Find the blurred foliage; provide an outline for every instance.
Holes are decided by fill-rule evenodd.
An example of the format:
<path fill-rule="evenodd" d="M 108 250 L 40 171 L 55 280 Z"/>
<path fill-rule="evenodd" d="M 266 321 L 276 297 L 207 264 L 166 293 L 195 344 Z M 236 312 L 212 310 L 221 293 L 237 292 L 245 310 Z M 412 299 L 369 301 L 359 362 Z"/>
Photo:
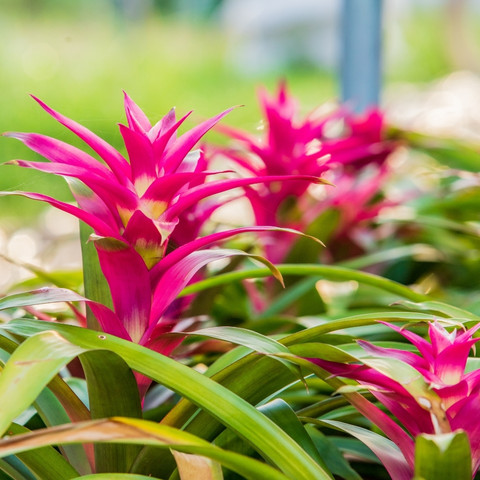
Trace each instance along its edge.
<path fill-rule="evenodd" d="M 255 96 L 256 85 L 263 84 L 271 89 L 280 77 L 287 78 L 292 91 L 307 110 L 337 95 L 334 74 L 309 67 L 292 66 L 288 71 L 277 71 L 254 77 L 242 76 L 227 63 L 227 40 L 214 16 L 201 15 L 199 11 L 212 12 L 221 1 L 174 2 L 163 0 L 139 2 L 85 0 L 74 2 L 58 0 L 3 0 L 0 18 L 0 88 L 3 93 L 0 114 L 0 131 L 35 131 L 74 142 L 73 136 L 46 116 L 28 97 L 29 93 L 36 95 L 53 107 L 98 133 L 120 149 L 120 136 L 112 124 L 124 121 L 120 102 L 122 88 L 126 90 L 153 120 L 158 118 L 174 105 L 180 113 L 195 109 L 193 121 L 210 116 L 232 105 L 246 105 L 229 115 L 227 123 L 253 131 L 258 125 L 258 112 Z M 395 26 L 400 32 L 405 52 L 393 61 L 386 59 L 388 81 L 428 81 L 451 70 L 442 35 L 446 12 L 438 9 L 422 10 L 417 8 L 407 21 Z M 40 173 L 2 166 L 4 172 L 0 177 L 0 189 L 18 189 L 54 192 L 61 197 L 69 198 L 62 180 L 48 178 Z M 28 221 L 43 207 L 18 198 L 2 199 L 0 214 L 4 218 L 13 209 Z M 33 155 L 13 139 L 0 141 L 0 158 L 1 162 L 16 158 L 33 159 Z M 143 14 L 126 16 L 125 7 L 129 3 L 145 10 Z M 385 36 L 387 48 L 394 35 L 387 30 Z"/>

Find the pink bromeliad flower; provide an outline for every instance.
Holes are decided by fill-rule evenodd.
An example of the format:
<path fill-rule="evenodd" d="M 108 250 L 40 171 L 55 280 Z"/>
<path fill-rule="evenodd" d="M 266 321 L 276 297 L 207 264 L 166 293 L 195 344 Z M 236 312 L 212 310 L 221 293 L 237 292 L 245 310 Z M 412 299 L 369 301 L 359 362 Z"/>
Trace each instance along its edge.
<path fill-rule="evenodd" d="M 202 151 L 191 151 L 205 133 L 231 110 L 225 111 L 177 137 L 177 131 L 189 114 L 177 120 L 173 109 L 153 126 L 139 107 L 125 93 L 125 107 L 128 125 L 119 125 L 128 155 L 128 160 L 108 143 L 81 125 L 53 110 L 39 100 L 35 99 L 47 113 L 82 139 L 102 160 L 64 142 L 36 133 L 8 133 L 4 135 L 21 140 L 25 145 L 46 158 L 48 162 L 16 160 L 10 163 L 66 177 L 79 207 L 40 194 L 27 192 L 7 192 L 46 202 L 55 207 L 77 217 L 93 228 L 94 233 L 91 238 L 95 244 L 102 269 L 110 288 L 114 310 L 94 302 L 89 303 L 104 331 L 143 345 L 168 355 L 182 339 L 162 336 L 176 329 L 178 318 L 171 315 L 172 303 L 180 292 L 202 267 L 214 260 L 247 254 L 237 250 L 204 248 L 241 232 L 258 232 L 270 227 L 246 227 L 199 236 L 200 227 L 216 204 L 200 207 L 208 197 L 239 187 L 255 184 L 291 180 L 310 183 L 321 180 L 309 175 L 214 179 L 220 172 L 208 171 Z"/>
<path fill-rule="evenodd" d="M 378 171 L 378 178 L 384 178 L 384 173 L 380 173 L 380 169 L 387 157 L 397 145 L 393 142 L 385 140 L 383 115 L 375 109 L 362 117 L 353 116 L 346 109 L 341 108 L 328 115 L 319 117 L 316 111 L 303 119 L 299 119 L 297 102 L 288 94 L 285 84 L 281 84 L 275 97 L 269 97 L 264 90 L 260 90 L 259 97 L 264 116 L 265 134 L 262 139 L 228 127 L 218 128 L 239 142 L 239 149 L 224 149 L 220 151 L 252 175 L 292 175 L 304 174 L 316 176 L 329 172 L 328 180 L 335 185 L 347 177 L 353 181 L 365 165 L 374 166 Z M 263 184 L 244 188 L 251 204 L 257 225 L 274 225 L 293 228 L 305 232 L 312 221 L 323 209 L 319 202 L 309 194 L 309 185 L 301 182 Z M 370 179 L 370 185 L 356 183 L 355 188 L 365 188 L 366 192 L 336 191 L 330 186 L 324 197 L 335 196 L 335 205 L 340 211 L 345 210 L 346 216 L 344 223 L 352 219 L 352 203 L 358 212 L 368 209 L 367 202 L 372 199 L 371 186 L 375 186 L 377 192 L 381 185 L 374 179 Z M 266 234 L 266 256 L 273 262 L 283 261 L 294 240 L 286 237 L 280 232 L 273 235 L 274 240 L 269 242 Z M 332 134 L 332 129 L 343 125 L 342 132 Z M 349 202 L 350 194 L 356 197 L 355 202 Z M 342 203 L 343 198 L 346 202 L 345 209 Z"/>
<path fill-rule="evenodd" d="M 418 353 L 398 349 L 378 347 L 365 341 L 358 341 L 366 353 L 354 364 L 344 364 L 315 359 L 310 360 L 336 376 L 354 379 L 367 388 L 402 425 L 403 429 L 387 415 L 360 395 L 346 396 L 358 410 L 381 429 L 399 448 L 397 458 L 388 455 L 380 449 L 375 452 L 389 472 L 393 480 L 409 480 L 413 477 L 414 461 L 414 438 L 420 434 L 440 434 L 462 430 L 467 433 L 471 446 L 473 476 L 480 467 L 480 424 L 478 420 L 480 413 L 480 370 L 468 371 L 467 362 L 470 351 L 479 338 L 473 338 L 474 333 L 480 328 L 480 323 L 468 330 L 460 333 L 456 330 L 450 332 L 437 322 L 429 324 L 429 341 L 409 331 L 394 325 L 382 322 L 409 340 L 417 348 Z"/>

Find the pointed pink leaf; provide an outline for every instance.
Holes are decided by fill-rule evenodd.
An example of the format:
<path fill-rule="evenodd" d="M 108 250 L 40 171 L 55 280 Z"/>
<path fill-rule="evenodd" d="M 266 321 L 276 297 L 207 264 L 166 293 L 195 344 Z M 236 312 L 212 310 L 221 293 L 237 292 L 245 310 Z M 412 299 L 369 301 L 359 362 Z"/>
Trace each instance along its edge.
<path fill-rule="evenodd" d="M 379 428 L 390 439 L 398 446 L 407 462 L 413 469 L 414 461 L 414 441 L 408 434 L 383 411 L 360 394 L 356 393 L 351 393 L 349 394 L 344 394 L 352 405 L 363 415 Z"/>
<path fill-rule="evenodd" d="M 5 136 L 17 139 L 21 141 L 28 147 L 52 162 L 71 165 L 89 171 L 106 179 L 111 179 L 114 181 L 115 178 L 111 171 L 97 160 L 81 150 L 66 143 L 43 135 L 32 133 L 6 132 Z"/>
<path fill-rule="evenodd" d="M 254 227 L 243 227 L 219 232 L 198 238 L 186 244 L 180 246 L 167 255 L 152 269 L 151 274 L 153 279 L 157 278 L 165 271 L 186 256 L 206 246 L 223 240 L 242 233 L 254 232 L 279 231 L 305 236 L 301 232 L 291 229 L 275 227 L 252 226 Z M 311 237 L 313 241 L 319 241 Z"/>
<path fill-rule="evenodd" d="M 315 183 L 323 183 L 323 180 L 315 177 L 304 175 L 293 175 L 289 176 L 270 176 L 250 178 L 241 178 L 213 181 L 194 188 L 185 193 L 176 203 L 169 207 L 166 213 L 167 218 L 171 219 L 176 217 L 182 213 L 185 209 L 195 204 L 204 198 L 235 188 L 258 184 L 277 182 L 300 181 Z"/>
<path fill-rule="evenodd" d="M 474 334 L 476 332 L 480 329 L 480 323 L 478 323 L 466 331 L 461 333 L 457 332 L 457 333 L 454 343 L 462 343 L 468 339 L 470 339 Z"/>
<path fill-rule="evenodd" d="M 214 117 L 203 122 L 182 135 L 167 149 L 164 160 L 165 170 L 170 171 L 176 170 L 184 158 L 188 153 L 205 134 L 209 130 L 222 118 L 234 109 L 230 108 Z"/>
<path fill-rule="evenodd" d="M 98 321 L 101 327 L 103 332 L 122 338 L 129 341 L 133 341 L 125 328 L 121 320 L 114 312 L 104 305 L 97 302 L 87 301 L 87 302 L 95 317 Z"/>
<path fill-rule="evenodd" d="M 92 227 L 96 233 L 103 236 L 114 237 L 120 240 L 122 239 L 118 234 L 116 229 L 117 228 L 107 224 L 95 216 L 82 210 L 77 207 L 57 200 L 42 194 L 18 191 L 13 191 L 11 192 L 0 192 L 0 196 L 15 195 L 23 196 L 31 199 L 45 202 L 53 206 L 58 209 L 70 214 L 76 217 Z"/>
<path fill-rule="evenodd" d="M 440 385 L 435 385 L 434 390 L 441 399 L 444 406 L 447 412 L 447 418 L 451 419 L 456 415 L 461 407 L 463 400 L 472 394 L 469 383 L 466 379 L 462 379 L 461 381 L 453 385 L 442 386 Z"/>
<path fill-rule="evenodd" d="M 165 330 L 161 322 L 151 333 L 151 340 L 145 344 L 146 347 L 164 355 L 170 356 L 174 349 L 180 345 L 184 339 L 186 335 L 174 334 L 166 334 L 170 333 L 171 329 Z"/>
<path fill-rule="evenodd" d="M 423 358 L 416 354 L 408 351 L 397 349 L 380 347 L 372 344 L 368 342 L 361 340 L 357 340 L 357 343 L 368 353 L 373 356 L 396 358 L 416 368 L 420 368 L 427 369 L 428 365 Z"/>
<path fill-rule="evenodd" d="M 160 174 L 161 171 L 171 172 L 171 170 L 166 169 L 165 161 L 164 158 L 167 150 L 171 148 L 174 143 L 176 139 L 175 135 L 178 129 L 191 114 L 193 112 L 191 111 L 186 114 L 179 120 L 175 123 L 171 125 L 167 121 L 165 124 L 165 130 L 163 129 L 160 131 L 153 141 L 153 146 L 156 160 L 157 164 L 157 170 Z M 174 171 L 177 169 L 172 170 Z"/>
<path fill-rule="evenodd" d="M 266 170 L 263 166 L 255 165 L 250 157 L 244 157 L 240 154 L 233 150 L 228 150 L 224 149 L 222 150 L 217 150 L 216 154 L 221 154 L 225 155 L 228 159 L 232 160 L 239 166 L 252 174 L 257 175 L 266 175 Z"/>
<path fill-rule="evenodd" d="M 138 205 L 138 198 L 132 191 L 117 183 L 88 171 L 88 170 L 74 165 L 50 163 L 44 162 L 32 162 L 20 160 L 14 162 L 20 166 L 34 168 L 41 171 L 52 173 L 63 176 L 68 176 L 79 179 L 101 198 L 114 216 L 118 218 L 118 207 L 132 211 L 136 209 Z"/>
<path fill-rule="evenodd" d="M 240 250 L 228 249 L 213 249 L 211 250 L 198 250 L 184 257 L 163 273 L 163 274 L 155 285 L 153 296 L 153 300 L 150 318 L 150 326 L 141 342 L 144 343 L 151 340 L 151 333 L 166 310 L 176 298 L 180 292 L 190 281 L 198 271 L 212 261 L 227 258 L 234 256 L 244 256 L 253 258 L 266 264 L 270 269 L 275 277 L 281 281 L 281 275 L 275 267 L 267 261 L 258 256 L 249 254 Z"/>
<path fill-rule="evenodd" d="M 159 201 L 165 204 L 165 208 L 178 193 L 181 189 L 185 187 L 194 180 L 201 183 L 205 178 L 208 175 L 216 174 L 218 172 L 205 172 L 201 173 L 193 172 L 184 172 L 182 173 L 173 173 L 156 179 L 150 186 L 143 196 L 141 200 L 154 202 Z"/>
<path fill-rule="evenodd" d="M 138 132 L 123 125 L 119 125 L 120 131 L 124 141 L 129 156 L 132 173 L 132 180 L 134 184 L 140 179 L 145 178 L 150 183 L 156 176 L 155 160 L 152 146 L 146 135 Z"/>
<path fill-rule="evenodd" d="M 395 393 L 384 393 L 380 391 L 375 391 L 371 393 L 393 414 L 413 437 L 421 433 L 434 433 L 434 429 L 431 418 L 430 412 L 419 406 L 416 400 L 412 397 L 404 396 L 400 397 Z"/>
<path fill-rule="evenodd" d="M 147 133 L 149 140 L 153 143 L 161 133 L 169 129 L 174 124 L 176 119 L 175 108 L 172 108 L 169 112 L 156 123 Z"/>
<path fill-rule="evenodd" d="M 140 133 L 145 133 L 149 131 L 152 127 L 148 119 L 144 113 L 136 103 L 130 98 L 126 92 L 124 92 L 124 101 L 125 109 L 129 126 L 133 130 Z"/>
<path fill-rule="evenodd" d="M 213 250 L 202 250 L 191 253 L 176 263 L 169 269 L 163 273 L 155 287 L 153 295 L 153 302 L 150 320 L 150 324 L 154 327 L 165 310 L 172 302 L 198 271 L 212 261 L 226 258 L 237 255 L 247 255 L 246 253 L 238 250 L 224 249 L 217 249 Z"/>
<path fill-rule="evenodd" d="M 341 422 L 330 420 L 323 420 L 323 422 L 338 428 L 348 433 L 358 439 L 370 448 L 380 460 L 387 470 L 392 480 L 411 480 L 413 476 L 413 469 L 406 461 L 401 452 L 393 442 L 369 430 L 353 425 Z"/>
<path fill-rule="evenodd" d="M 86 128 L 74 121 L 53 110 L 36 97 L 32 96 L 33 99 L 48 113 L 60 123 L 70 130 L 80 138 L 96 152 L 100 156 L 116 175 L 118 181 L 125 185 L 130 177 L 130 168 L 127 162 L 120 153 L 109 144 Z"/>
<path fill-rule="evenodd" d="M 250 145 L 251 144 L 255 144 L 257 140 L 255 137 L 241 130 L 228 126 L 220 124 L 215 127 L 215 131 L 217 131 L 237 140 L 239 140 L 243 143 Z"/>
<path fill-rule="evenodd" d="M 121 321 L 133 342 L 138 343 L 148 325 L 151 302 L 151 290 L 149 272 L 141 256 L 132 248 L 113 239 L 105 238 L 97 238 L 95 242 L 101 267 L 109 285 L 115 312 Z"/>
<path fill-rule="evenodd" d="M 204 153 L 200 150 L 197 149 L 189 152 L 184 158 L 181 164 L 176 170 L 177 173 L 191 173 L 195 172 L 200 173 L 207 169 L 207 162 Z"/>
<path fill-rule="evenodd" d="M 157 263 L 162 258 L 164 250 L 163 245 L 165 241 L 154 222 L 138 209 L 132 216 L 125 229 L 123 236 L 128 243 L 134 247 L 136 251 L 140 254 L 147 267 L 150 268 Z"/>
<path fill-rule="evenodd" d="M 445 384 L 452 385 L 457 384 L 461 379 L 464 373 L 469 353 L 474 344 L 480 340 L 480 338 L 476 338 L 462 343 L 458 343 L 448 346 L 441 351 L 436 358 L 434 365 L 434 372 Z"/>
<path fill-rule="evenodd" d="M 73 195 L 80 209 L 93 215 L 107 224 L 112 226 L 117 232 L 124 228 L 116 210 L 113 214 L 112 212 L 101 198 L 82 182 L 76 178 L 71 177 L 67 177 L 66 180 Z"/>
<path fill-rule="evenodd" d="M 434 357 L 432 351 L 432 345 L 428 341 L 417 335 L 403 328 L 387 322 L 381 321 L 380 322 L 396 331 L 403 336 L 413 344 L 417 348 L 428 364 L 434 364 Z"/>

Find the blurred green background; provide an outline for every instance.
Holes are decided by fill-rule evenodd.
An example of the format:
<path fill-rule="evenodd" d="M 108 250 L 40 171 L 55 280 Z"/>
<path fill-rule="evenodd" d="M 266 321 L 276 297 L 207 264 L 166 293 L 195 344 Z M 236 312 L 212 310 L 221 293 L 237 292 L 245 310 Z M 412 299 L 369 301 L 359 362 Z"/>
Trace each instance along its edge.
<path fill-rule="evenodd" d="M 73 136 L 41 110 L 27 94 L 34 94 L 59 111 L 85 125 L 122 150 L 121 142 L 116 123 L 123 122 L 122 89 L 128 92 L 154 122 L 175 105 L 180 114 L 193 108 L 192 122 L 211 116 L 232 105 L 245 105 L 229 115 L 226 122 L 254 132 L 260 119 L 256 99 L 256 88 L 260 83 L 272 90 L 280 78 L 286 78 L 291 91 L 299 100 L 305 112 L 338 95 L 337 71 L 334 52 L 322 51 L 338 47 L 338 12 L 341 1 L 315 2 L 325 7 L 324 21 L 318 23 L 328 41 L 314 36 L 312 52 L 328 53 L 319 61 L 306 55 L 288 56 L 275 63 L 269 53 L 250 69 L 248 54 L 238 59 L 240 43 L 254 35 L 260 41 L 275 42 L 285 52 L 302 34 L 302 21 L 292 17 L 291 22 L 300 22 L 294 30 L 286 28 L 286 38 L 268 36 L 273 27 L 268 20 L 279 17 L 288 20 L 288 10 L 280 11 L 289 2 L 242 2 L 249 8 L 242 16 L 224 0 L 159 0 L 155 1 L 127 0 L 2 0 L 0 19 L 0 131 L 33 131 L 57 137 L 77 144 Z M 447 2 L 397 2 L 385 0 L 384 52 L 385 80 L 387 89 L 404 82 L 429 82 L 457 68 L 458 55 L 452 55 L 449 33 L 456 26 Z M 12 166 L 1 166 L 0 190 L 32 190 L 69 198 L 62 180 Z M 43 205 L 17 198 L 3 198 L 0 202 L 0 214 L 7 222 L 30 221 Z M 2 138 L 0 142 L 0 158 L 2 162 L 16 158 L 32 159 L 36 156 L 14 139 Z M 477 9 L 468 14 L 468 34 L 476 35 L 475 22 Z M 313 2 L 305 2 L 303 18 L 308 18 Z M 273 10 L 270 15 L 265 10 L 267 3 Z M 298 43 L 297 53 L 306 50 Z M 241 27 L 251 25 L 250 32 Z"/>

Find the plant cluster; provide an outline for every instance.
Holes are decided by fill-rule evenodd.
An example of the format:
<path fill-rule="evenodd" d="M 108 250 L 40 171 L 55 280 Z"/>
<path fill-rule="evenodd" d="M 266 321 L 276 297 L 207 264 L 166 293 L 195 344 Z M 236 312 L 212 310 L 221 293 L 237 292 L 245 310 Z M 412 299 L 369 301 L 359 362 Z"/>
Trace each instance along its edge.
<path fill-rule="evenodd" d="M 253 135 L 221 124 L 230 109 L 179 134 L 190 113 L 178 119 L 173 109 L 154 125 L 126 93 L 124 99 L 127 124 L 119 126 L 126 150 L 118 151 L 97 135 L 35 98 L 41 107 L 88 146 L 90 153 L 56 139 L 33 133 L 7 133 L 44 158 L 40 161 L 11 160 L 6 163 L 65 177 L 76 204 L 34 192 L 1 192 L 43 202 L 81 220 L 83 282 L 69 289 L 62 275 L 31 268 L 39 288 L 25 292 L 17 284 L 0 299 L 3 315 L 0 327 L 0 428 L 0 478 L 8 480 L 89 479 L 273 480 L 368 479 L 472 479 L 479 469 L 479 367 L 475 352 L 480 317 L 474 282 L 478 276 L 478 166 L 473 148 L 451 140 L 430 138 L 391 128 L 378 108 L 357 116 L 343 106 L 327 111 L 320 108 L 303 117 L 297 103 L 282 83 L 273 97 L 261 89 L 259 97 L 264 117 L 262 132 Z M 205 143 L 204 134 L 215 128 L 230 140 L 226 147 Z M 250 209 L 251 223 L 239 224 L 237 208 Z M 58 302 L 66 307 L 60 314 L 51 309 Z M 429 182 L 414 181 L 420 172 Z"/>

